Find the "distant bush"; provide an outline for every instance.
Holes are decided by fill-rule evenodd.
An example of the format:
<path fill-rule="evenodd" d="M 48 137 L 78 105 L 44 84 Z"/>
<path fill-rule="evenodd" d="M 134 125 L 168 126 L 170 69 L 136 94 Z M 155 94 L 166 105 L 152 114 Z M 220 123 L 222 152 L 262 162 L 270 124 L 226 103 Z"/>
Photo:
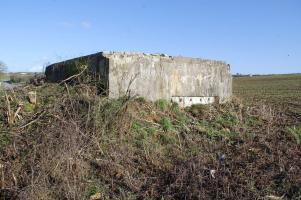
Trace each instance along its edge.
<path fill-rule="evenodd" d="M 34 75 L 32 74 L 10 74 L 10 81 L 13 83 L 28 83 L 30 80 Z"/>

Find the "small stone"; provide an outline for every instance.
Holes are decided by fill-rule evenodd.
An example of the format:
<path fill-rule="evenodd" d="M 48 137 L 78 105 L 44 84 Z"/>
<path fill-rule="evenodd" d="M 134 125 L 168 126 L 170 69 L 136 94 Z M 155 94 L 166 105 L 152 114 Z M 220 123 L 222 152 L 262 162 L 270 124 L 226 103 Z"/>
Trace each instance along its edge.
<path fill-rule="evenodd" d="M 95 193 L 94 195 L 90 196 L 90 200 L 101 200 L 101 193 L 97 192 L 99 193 Z"/>
<path fill-rule="evenodd" d="M 215 177 L 216 170 L 210 170 L 210 174 L 212 178 L 216 178 Z"/>
<path fill-rule="evenodd" d="M 269 195 L 265 197 L 268 199 L 273 200 L 280 200 L 284 199 L 284 196 L 286 195 L 280 196 Z"/>

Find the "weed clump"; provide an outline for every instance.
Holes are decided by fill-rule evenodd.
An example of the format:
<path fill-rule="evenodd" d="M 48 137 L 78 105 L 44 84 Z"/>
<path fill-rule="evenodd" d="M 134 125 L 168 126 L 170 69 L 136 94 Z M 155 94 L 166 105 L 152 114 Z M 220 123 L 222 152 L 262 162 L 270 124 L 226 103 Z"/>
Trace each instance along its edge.
<path fill-rule="evenodd" d="M 172 124 L 169 118 L 165 117 L 163 117 L 160 121 L 161 128 L 166 132 L 172 130 Z"/>
<path fill-rule="evenodd" d="M 288 130 L 289 132 L 292 136 L 295 142 L 299 145 L 301 145 L 301 126 L 294 126 L 292 127 L 288 127 Z"/>
<path fill-rule="evenodd" d="M 156 106 L 162 111 L 166 111 L 169 107 L 169 102 L 168 101 L 164 99 L 159 99 L 161 100 L 157 100 L 155 103 Z"/>

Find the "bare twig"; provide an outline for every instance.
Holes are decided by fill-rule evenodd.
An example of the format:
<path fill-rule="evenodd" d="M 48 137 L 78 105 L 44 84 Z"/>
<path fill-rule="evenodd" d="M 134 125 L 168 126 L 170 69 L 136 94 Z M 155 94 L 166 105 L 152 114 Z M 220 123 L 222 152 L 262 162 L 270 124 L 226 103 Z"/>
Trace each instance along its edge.
<path fill-rule="evenodd" d="M 130 88 L 132 84 L 135 80 L 139 74 L 140 73 L 137 73 L 132 77 L 131 78 L 128 85 L 126 92 L 126 96 L 130 97 L 130 91 L 131 93 Z"/>
<path fill-rule="evenodd" d="M 47 111 L 43 111 L 38 117 L 26 124 L 20 127 L 20 129 L 22 129 L 34 123 L 40 119 L 45 113 Z"/>
<path fill-rule="evenodd" d="M 77 77 L 81 75 L 88 67 L 89 66 L 85 65 L 84 69 L 79 73 L 71 76 L 64 80 L 59 83 L 60 84 L 67 82 L 67 81 Z"/>
<path fill-rule="evenodd" d="M 1 189 L 5 188 L 4 187 L 5 181 L 4 172 L 4 168 L 3 170 L 4 166 L 0 163 L 1 175 Z"/>
<path fill-rule="evenodd" d="M 20 116 L 17 114 L 21 111 L 22 105 L 23 104 L 19 104 L 17 109 L 13 117 L 12 121 L 14 121 L 17 116 L 20 120 Z"/>
<path fill-rule="evenodd" d="M 7 111 L 8 109 L 7 114 L 7 120 L 8 124 L 11 124 L 11 110 L 10 103 L 7 93 L 5 92 L 6 101 L 7 105 Z"/>

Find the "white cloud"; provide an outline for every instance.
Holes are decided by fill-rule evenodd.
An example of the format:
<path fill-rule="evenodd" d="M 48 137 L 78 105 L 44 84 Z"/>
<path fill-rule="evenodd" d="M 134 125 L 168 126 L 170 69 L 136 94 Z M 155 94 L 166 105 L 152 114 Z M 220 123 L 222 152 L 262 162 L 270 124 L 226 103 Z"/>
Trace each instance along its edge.
<path fill-rule="evenodd" d="M 87 21 L 82 21 L 80 24 L 82 28 L 88 29 L 91 28 L 92 25 L 91 22 Z"/>

